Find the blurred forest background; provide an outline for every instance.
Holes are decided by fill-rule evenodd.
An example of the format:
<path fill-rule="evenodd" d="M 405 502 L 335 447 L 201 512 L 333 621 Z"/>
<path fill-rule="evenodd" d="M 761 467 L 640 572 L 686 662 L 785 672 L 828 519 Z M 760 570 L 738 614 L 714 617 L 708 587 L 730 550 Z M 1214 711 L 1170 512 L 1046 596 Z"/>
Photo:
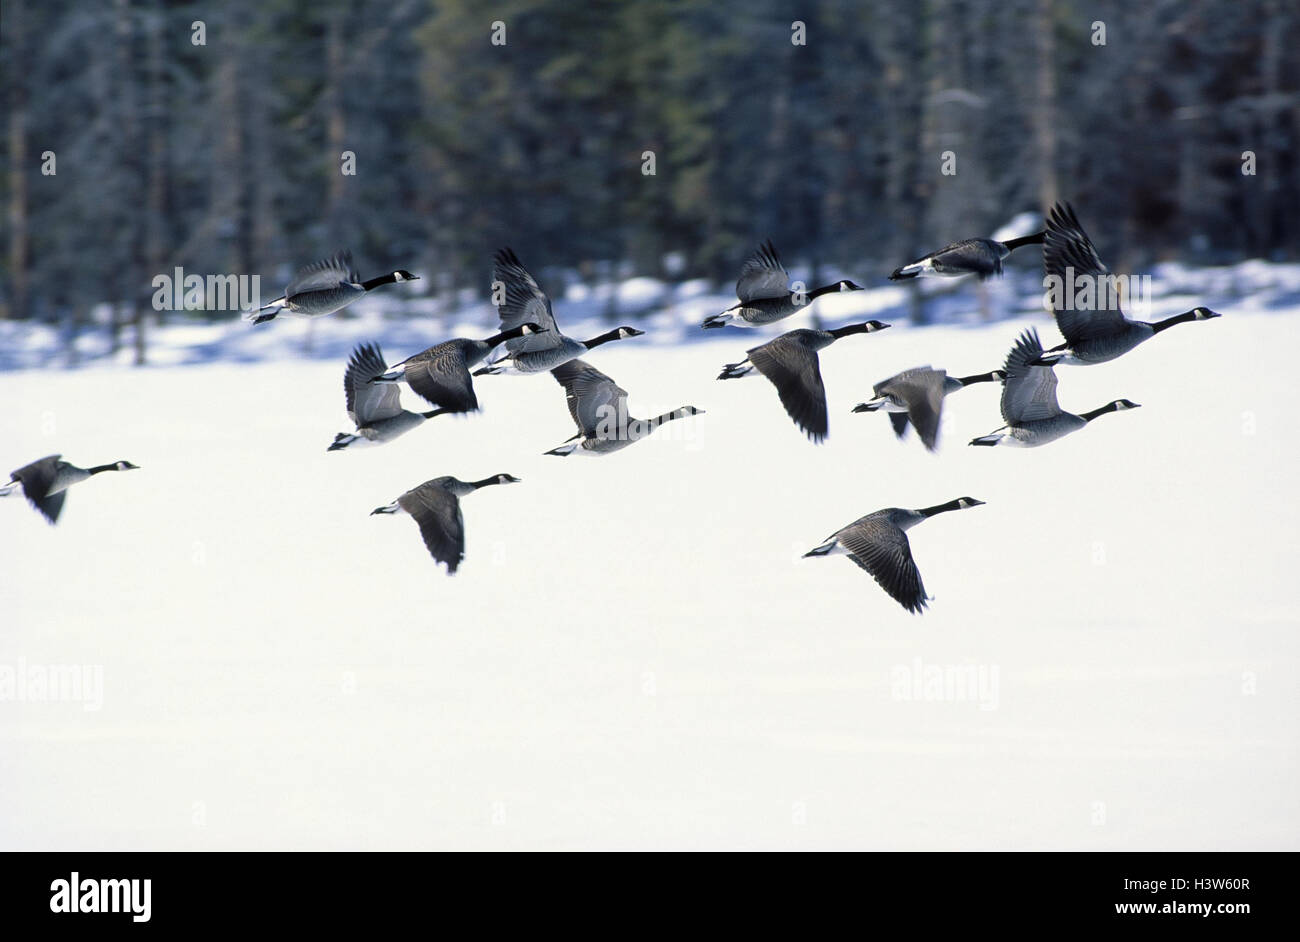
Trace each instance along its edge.
<path fill-rule="evenodd" d="M 757 240 L 771 235 L 790 262 L 835 267 L 875 284 L 896 265 L 956 238 L 988 234 L 1020 211 L 1040 212 L 1059 196 L 1076 202 L 1112 268 L 1124 271 L 1172 257 L 1200 265 L 1246 258 L 1295 259 L 1300 248 L 1300 4 L 1290 0 L 915 0 L 911 2 L 712 0 L 571 3 L 563 0 L 393 0 L 170 2 L 166 0 L 5 0 L 0 29 L 5 108 L 2 188 L 5 226 L 0 314 L 63 323 L 109 301 L 119 324 L 153 316 L 150 280 L 157 273 L 258 273 L 277 294 L 287 271 L 340 247 L 352 247 L 364 277 L 399 266 L 422 274 L 421 289 L 451 299 L 468 286 L 487 291 L 491 251 L 509 243 L 538 270 L 557 265 L 594 277 L 708 278 L 727 284 Z M 957 174 L 940 174 L 942 152 L 956 153 Z M 340 173 L 342 152 L 355 153 L 356 176 Z M 1255 154 L 1256 175 L 1242 174 L 1244 151 Z M 804 23 L 805 45 L 791 43 L 795 20 Z M 495 21 L 505 25 L 505 45 L 492 44 Z M 645 151 L 655 153 L 655 175 L 643 174 Z M 47 151 L 55 154 L 56 174 L 41 173 Z"/>

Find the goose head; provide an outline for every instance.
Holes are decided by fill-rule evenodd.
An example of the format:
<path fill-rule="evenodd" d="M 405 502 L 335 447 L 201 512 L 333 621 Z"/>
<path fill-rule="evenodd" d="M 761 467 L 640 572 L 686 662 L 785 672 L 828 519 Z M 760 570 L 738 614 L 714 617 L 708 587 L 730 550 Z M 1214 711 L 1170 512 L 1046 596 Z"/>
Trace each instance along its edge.
<path fill-rule="evenodd" d="M 1118 399 L 1109 404 L 1116 411 L 1123 411 L 1131 409 L 1139 408 L 1140 404 L 1135 403 L 1127 399 Z"/>
<path fill-rule="evenodd" d="M 865 290 L 853 281 L 845 279 L 838 282 L 838 290 L 841 292 Z"/>
<path fill-rule="evenodd" d="M 139 469 L 139 466 L 132 463 L 132 462 L 124 460 L 120 460 L 115 462 L 113 466 L 115 470 L 122 471 L 137 469 Z"/>
<path fill-rule="evenodd" d="M 541 333 L 548 332 L 548 328 L 532 322 L 521 325 L 520 330 L 521 335 L 526 336 Z"/>
<path fill-rule="evenodd" d="M 394 281 L 398 283 L 410 281 L 420 280 L 418 276 L 416 276 L 409 272 L 404 270 L 396 270 L 391 273 Z"/>
<path fill-rule="evenodd" d="M 617 329 L 617 334 L 619 339 L 627 339 L 633 337 L 644 335 L 645 331 L 628 326 L 622 326 Z"/>
<path fill-rule="evenodd" d="M 959 509 L 966 509 L 971 507 L 984 505 L 986 502 L 967 496 L 957 499 L 956 504 Z"/>
<path fill-rule="evenodd" d="M 509 474 L 502 473 L 495 475 L 495 480 L 497 484 L 520 483 L 521 479 Z"/>
<path fill-rule="evenodd" d="M 1191 312 L 1196 320 L 1203 320 L 1219 317 L 1222 315 L 1204 306 L 1198 306 Z"/>

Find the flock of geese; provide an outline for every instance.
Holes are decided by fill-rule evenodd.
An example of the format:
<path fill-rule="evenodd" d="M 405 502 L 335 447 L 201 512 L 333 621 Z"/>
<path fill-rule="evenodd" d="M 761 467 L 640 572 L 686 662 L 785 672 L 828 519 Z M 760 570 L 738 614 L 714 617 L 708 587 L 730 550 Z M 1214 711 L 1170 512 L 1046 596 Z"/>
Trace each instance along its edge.
<path fill-rule="evenodd" d="M 508 247 L 494 255 L 493 298 L 500 320 L 498 333 L 483 339 L 453 338 L 389 366 L 378 344 L 361 343 L 352 351 L 344 375 L 346 409 L 356 431 L 337 434 L 328 451 L 388 443 L 439 415 L 476 412 L 475 376 L 550 373 L 562 388 L 577 433 L 545 455 L 607 455 L 645 438 L 665 423 L 704 412 L 688 405 L 649 419 L 633 419 L 627 408 L 628 392 L 583 358 L 602 345 L 643 335 L 644 331 L 625 325 L 584 341 L 563 335 L 556 322 L 549 297 Z M 875 383 L 872 398 L 851 411 L 887 413 L 899 439 L 911 426 L 929 451 L 937 447 L 944 398 L 972 384 L 1000 381 L 1003 426 L 971 441 L 970 445 L 1038 447 L 1081 429 L 1099 416 L 1138 407 L 1123 397 L 1080 415 L 1065 412 L 1057 402 L 1056 364 L 1091 365 L 1112 360 L 1175 324 L 1220 316 L 1203 306 L 1152 324 L 1131 319 L 1114 303 L 1080 309 L 1068 297 L 1052 311 L 1065 342 L 1045 350 L 1033 328 L 1018 336 L 1001 369 L 959 377 L 926 364 Z M 772 383 L 787 414 L 814 444 L 826 439 L 830 420 L 817 352 L 847 336 L 880 332 L 891 325 L 872 320 L 828 330 L 794 329 L 745 351 L 745 359 L 723 366 L 719 381 L 761 375 Z M 970 239 L 952 244 L 894 270 L 890 279 L 1001 275 L 1003 259 L 1019 247 L 1042 244 L 1045 274 L 1062 278 L 1105 277 L 1108 273 L 1070 205 L 1059 203 L 1049 212 L 1043 232 L 1012 240 Z M 923 509 L 886 508 L 862 517 L 834 533 L 804 556 L 846 555 L 910 613 L 921 613 L 929 601 L 905 532 L 935 514 L 982 505 L 982 501 L 963 497 Z M 787 318 L 825 294 L 863 289 L 846 279 L 807 291 L 792 282 L 769 240 L 743 263 L 736 289 L 738 304 L 703 321 L 702 328 L 765 326 Z M 372 514 L 406 513 L 414 519 L 432 558 L 454 574 L 464 557 L 465 541 L 460 499 L 482 487 L 519 482 L 508 473 L 476 481 L 440 476 L 407 491 Z M 334 313 L 379 287 L 419 279 L 402 269 L 362 282 L 346 251 L 304 267 L 287 286 L 283 296 L 244 316 L 255 325 L 285 314 L 317 318 Z M 58 520 L 68 488 L 101 472 L 136 469 L 128 460 L 81 469 L 53 454 L 15 470 L 0 496 L 21 492 L 52 525 Z M 411 412 L 401 405 L 402 384 L 433 408 Z"/>

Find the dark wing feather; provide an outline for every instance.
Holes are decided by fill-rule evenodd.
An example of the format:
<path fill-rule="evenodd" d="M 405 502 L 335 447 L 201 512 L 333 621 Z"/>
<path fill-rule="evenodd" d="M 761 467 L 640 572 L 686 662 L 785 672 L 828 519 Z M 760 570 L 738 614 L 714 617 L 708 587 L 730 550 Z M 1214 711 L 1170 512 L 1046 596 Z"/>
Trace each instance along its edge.
<path fill-rule="evenodd" d="M 20 481 L 24 495 L 35 508 L 52 524 L 56 522 L 64 502 L 66 490 L 53 495 L 47 493 L 57 477 L 61 456 L 57 454 L 44 457 L 12 472 L 11 479 Z"/>
<path fill-rule="evenodd" d="M 820 372 L 818 354 L 788 335 L 782 335 L 774 340 L 748 351 L 749 361 L 776 386 L 780 399 L 788 414 L 800 429 L 814 442 L 822 442 L 828 435 L 828 415 L 824 385 Z"/>
<path fill-rule="evenodd" d="M 887 413 L 896 436 L 900 439 L 904 438 L 906 434 L 909 422 L 907 413 L 895 412 Z"/>
<path fill-rule="evenodd" d="M 1007 356 L 1004 367 L 1007 377 L 1002 387 L 1001 409 L 1004 420 L 1010 425 L 1050 418 L 1061 412 L 1057 399 L 1057 378 L 1051 366 L 1034 366 L 1029 363 L 1042 354 L 1043 349 L 1035 329 L 1031 328 L 1022 333 Z"/>
<path fill-rule="evenodd" d="M 789 276 L 779 259 L 777 252 L 771 241 L 767 240 L 743 263 L 736 289 L 737 296 L 742 302 L 783 297 L 789 293 Z"/>
<path fill-rule="evenodd" d="M 838 540 L 855 563 L 873 576 L 876 582 L 893 598 L 911 613 L 920 613 L 928 604 L 922 580 L 911 553 L 908 538 L 903 530 L 887 522 L 867 520 L 852 524 L 838 534 Z"/>
<path fill-rule="evenodd" d="M 449 573 L 455 573 L 464 557 L 464 523 L 458 498 L 440 485 L 429 482 L 398 497 L 398 504 L 416 520 L 426 547 L 435 561 L 446 565 Z"/>
<path fill-rule="evenodd" d="M 589 438 L 620 438 L 628 420 L 627 401 L 628 393 L 608 376 L 580 359 L 574 359 L 551 370 L 552 375 L 565 389 L 568 409 L 582 436 Z"/>
<path fill-rule="evenodd" d="M 369 383 L 371 379 L 387 371 L 387 365 L 377 344 L 362 343 L 356 346 L 351 354 L 345 374 L 345 390 L 347 411 L 357 427 L 363 427 L 375 420 L 395 416 L 401 412 L 400 391 L 397 385 L 389 383 Z"/>
<path fill-rule="evenodd" d="M 343 251 L 324 259 L 309 264 L 301 268 L 286 288 L 285 296 L 291 298 L 295 295 L 308 292 L 336 288 L 345 283 L 360 283 L 359 275 L 354 268 L 350 251 Z"/>
<path fill-rule="evenodd" d="M 501 331 L 507 331 L 527 323 L 534 323 L 546 331 L 504 341 L 509 353 L 529 352 L 549 349 L 562 342 L 552 311 L 550 300 L 533 277 L 524 267 L 511 249 L 503 248 L 494 255 L 493 279 L 504 286 L 504 298 L 498 309 Z"/>
<path fill-rule="evenodd" d="M 478 403 L 467 363 L 463 346 L 456 340 L 438 345 L 419 357 L 408 361 L 404 367 L 404 378 L 413 391 L 437 407 L 453 412 L 472 412 L 478 410 Z"/>
<path fill-rule="evenodd" d="M 1053 310 L 1058 328 L 1069 344 L 1110 335 L 1124 329 L 1124 317 L 1117 301 L 1103 309 L 1076 310 L 1074 306 L 1074 292 L 1065 290 L 1070 284 L 1066 270 L 1072 269 L 1075 284 L 1084 278 L 1093 279 L 1094 300 L 1100 304 L 1100 294 L 1109 272 L 1068 203 L 1057 203 L 1049 213 L 1044 236 L 1044 264 L 1046 276 L 1058 278 L 1062 286 L 1062 303 Z"/>
<path fill-rule="evenodd" d="M 907 417 L 918 432 L 927 449 L 933 451 L 936 446 L 941 417 L 946 371 L 927 368 L 917 368 L 898 375 L 876 386 L 876 395 L 887 394 L 896 396 L 907 405 Z"/>

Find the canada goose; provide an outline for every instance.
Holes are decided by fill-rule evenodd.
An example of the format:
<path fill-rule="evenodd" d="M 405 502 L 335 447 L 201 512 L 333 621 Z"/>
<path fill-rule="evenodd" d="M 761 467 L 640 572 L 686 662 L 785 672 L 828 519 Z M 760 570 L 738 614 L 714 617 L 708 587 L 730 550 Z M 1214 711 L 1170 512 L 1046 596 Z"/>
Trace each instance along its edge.
<path fill-rule="evenodd" d="M 885 329 L 892 325 L 874 320 L 831 330 L 794 329 L 766 343 L 747 350 L 747 358 L 741 362 L 725 365 L 717 380 L 733 379 L 750 375 L 755 368 L 775 385 L 785 410 L 795 423 L 814 442 L 819 443 L 828 436 L 828 417 L 824 386 L 820 372 L 817 352 L 840 338 L 857 333 L 869 333 Z"/>
<path fill-rule="evenodd" d="M 63 460 L 61 455 L 56 454 L 42 458 L 12 472 L 10 483 L 0 488 L 0 497 L 8 497 L 21 487 L 22 493 L 37 510 L 53 525 L 60 515 L 68 488 L 96 474 L 109 471 L 121 471 L 138 469 L 137 465 L 124 460 L 83 469 Z"/>
<path fill-rule="evenodd" d="M 1006 374 L 1001 399 L 1001 413 L 1007 424 L 1001 429 L 970 441 L 971 445 L 991 446 L 1000 444 L 1021 447 L 1035 447 L 1048 443 L 1080 429 L 1100 415 L 1140 407 L 1127 399 L 1119 399 L 1095 410 L 1077 415 L 1062 411 L 1057 400 L 1057 379 L 1051 366 L 1037 365 L 1043 350 L 1035 329 L 1023 332 L 1007 356 L 1005 367 Z"/>
<path fill-rule="evenodd" d="M 352 303 L 369 291 L 386 284 L 418 280 L 418 277 L 404 270 L 395 270 L 385 275 L 362 282 L 353 266 L 351 252 L 345 251 L 302 267 L 286 288 L 283 296 L 254 311 L 247 312 L 243 317 L 255 324 L 270 320 L 283 312 L 308 317 L 317 317 L 331 314 Z"/>
<path fill-rule="evenodd" d="M 853 413 L 883 411 L 888 413 L 896 435 L 901 439 L 905 435 L 910 419 L 928 450 L 935 450 L 940 424 L 943 400 L 948 395 L 972 384 L 1006 379 L 1006 373 L 1001 370 L 963 377 L 948 376 L 944 370 L 936 370 L 928 365 L 907 370 L 877 384 L 873 388 L 874 399 L 853 407 Z"/>
<path fill-rule="evenodd" d="M 460 507 L 460 498 L 486 486 L 519 482 L 520 479 L 509 474 L 499 474 L 479 481 L 464 482 L 450 476 L 438 477 L 404 493 L 391 504 L 372 510 L 371 515 L 404 512 L 412 516 L 418 525 L 426 547 L 436 562 L 445 564 L 450 575 L 455 573 L 465 554 L 464 522 Z"/>
<path fill-rule="evenodd" d="M 982 238 L 968 239 L 956 242 L 896 269 L 890 274 L 890 280 L 905 280 L 925 275 L 954 277 L 974 273 L 982 281 L 993 275 L 1001 275 L 1003 271 L 1002 261 L 1015 249 L 1025 245 L 1044 243 L 1044 232 L 1034 234 L 1001 242 Z"/>
<path fill-rule="evenodd" d="M 483 361 L 495 347 L 504 342 L 532 335 L 547 330 L 533 323 L 526 323 L 482 340 L 458 338 L 435 345 L 399 363 L 372 379 L 371 383 L 407 383 L 413 391 L 434 405 L 450 413 L 472 412 L 479 408 L 473 386 L 470 368 Z"/>
<path fill-rule="evenodd" d="M 1037 365 L 1061 363 L 1080 365 L 1101 363 L 1117 358 L 1165 329 L 1180 323 L 1217 318 L 1220 314 L 1202 306 L 1154 323 L 1130 320 L 1121 310 L 1113 280 L 1068 203 L 1057 203 L 1049 214 L 1044 252 L 1044 263 L 1047 279 L 1055 279 L 1061 290 L 1049 292 L 1057 325 L 1066 342 L 1054 347 L 1040 358 Z M 1075 285 L 1090 284 L 1093 289 L 1091 302 L 1082 309 L 1076 308 Z"/>
<path fill-rule="evenodd" d="M 370 381 L 388 370 L 380 348 L 377 344 L 362 344 L 356 346 L 351 354 L 344 378 L 347 412 L 357 428 L 356 434 L 338 433 L 327 450 L 334 451 L 356 446 L 388 442 L 418 426 L 428 419 L 444 413 L 459 410 L 444 408 L 419 413 L 403 410 L 400 401 L 400 388 L 392 384 L 375 384 Z"/>
<path fill-rule="evenodd" d="M 834 292 L 863 290 L 860 286 L 849 280 L 842 280 L 805 292 L 791 292 L 788 273 L 780 261 L 776 249 L 768 239 L 744 262 L 736 288 L 739 303 L 723 312 L 709 317 L 701 325 L 704 329 L 719 328 L 726 326 L 749 327 L 769 324 L 792 315 L 820 296 Z"/>
<path fill-rule="evenodd" d="M 647 420 L 633 418 L 629 415 L 627 405 L 628 394 L 609 377 L 580 359 L 574 359 L 552 370 L 552 375 L 565 389 L 568 408 L 579 431 L 565 443 L 543 454 L 567 457 L 576 452 L 583 455 L 604 455 L 621 449 L 648 436 L 663 423 L 689 416 L 703 414 L 704 410 L 691 406 L 686 406 Z"/>
<path fill-rule="evenodd" d="M 908 538 L 905 531 L 926 519 L 940 513 L 983 505 L 982 501 L 967 496 L 940 505 L 914 510 L 898 508 L 886 508 L 862 517 L 832 534 L 821 545 L 803 555 L 810 558 L 844 553 L 857 565 L 872 575 L 877 583 L 910 613 L 917 614 L 927 607 L 928 601 L 920 574 L 912 555 Z"/>
<path fill-rule="evenodd" d="M 503 373 L 526 374 L 548 371 L 605 343 L 643 335 L 644 331 L 627 326 L 620 327 L 583 342 L 566 337 L 558 329 L 552 311 L 550 300 L 510 248 L 503 248 L 494 255 L 494 282 L 504 286 L 504 299 L 498 309 L 501 331 L 508 331 L 525 323 L 533 323 L 542 328 L 540 332 L 506 341 L 507 354 L 474 372 L 475 376 Z"/>

